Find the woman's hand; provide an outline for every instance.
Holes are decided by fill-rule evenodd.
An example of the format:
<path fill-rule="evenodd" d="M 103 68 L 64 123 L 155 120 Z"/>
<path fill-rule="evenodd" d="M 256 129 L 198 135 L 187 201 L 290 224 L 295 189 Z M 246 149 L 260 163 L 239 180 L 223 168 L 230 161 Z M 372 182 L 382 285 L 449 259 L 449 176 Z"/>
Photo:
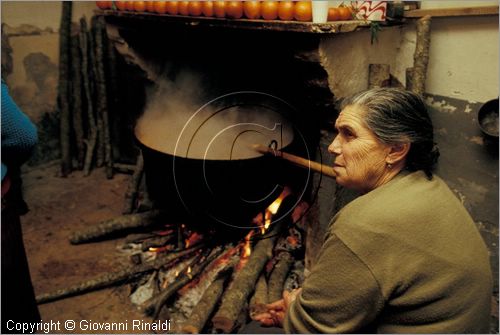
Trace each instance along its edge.
<path fill-rule="evenodd" d="M 283 299 L 277 301 L 266 305 L 267 311 L 263 313 L 258 314 L 253 317 L 253 320 L 260 322 L 263 326 L 270 327 L 282 327 L 285 316 L 289 306 L 294 301 L 301 290 L 301 288 L 290 291 L 292 292 L 284 291 L 283 295 Z"/>

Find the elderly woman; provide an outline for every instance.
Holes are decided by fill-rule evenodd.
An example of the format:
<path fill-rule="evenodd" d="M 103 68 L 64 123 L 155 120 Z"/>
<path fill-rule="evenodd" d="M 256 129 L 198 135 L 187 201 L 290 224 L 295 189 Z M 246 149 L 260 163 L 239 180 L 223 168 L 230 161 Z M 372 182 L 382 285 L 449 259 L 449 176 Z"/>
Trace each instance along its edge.
<path fill-rule="evenodd" d="M 335 155 L 334 168 L 337 184 L 360 191 L 362 195 L 346 206 L 333 218 L 317 260 L 301 290 L 285 295 L 283 299 L 268 306 L 268 312 L 255 317 L 264 325 L 284 326 L 284 331 L 292 333 L 339 333 L 362 332 L 401 333 L 487 333 L 489 329 L 490 301 L 492 290 L 492 279 L 487 249 L 473 221 L 458 199 L 440 178 L 431 173 L 438 156 L 433 140 L 433 127 L 423 101 L 417 95 L 399 89 L 377 88 L 360 93 L 344 101 L 342 110 L 335 124 L 338 133 L 328 150 Z"/>

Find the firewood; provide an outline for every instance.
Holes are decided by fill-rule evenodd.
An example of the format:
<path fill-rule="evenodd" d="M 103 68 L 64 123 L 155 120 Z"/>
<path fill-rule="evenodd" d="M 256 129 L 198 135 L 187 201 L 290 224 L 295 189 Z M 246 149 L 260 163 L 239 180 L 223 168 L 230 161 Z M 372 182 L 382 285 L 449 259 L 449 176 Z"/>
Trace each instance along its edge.
<path fill-rule="evenodd" d="M 193 253 L 203 247 L 201 244 L 188 249 L 170 254 L 167 256 L 159 258 L 154 261 L 135 266 L 129 266 L 113 272 L 100 275 L 93 279 L 85 281 L 73 286 L 55 291 L 51 293 L 42 294 L 36 297 L 37 303 L 40 304 L 47 303 L 71 296 L 77 295 L 104 288 L 130 280 L 140 275 L 151 272 L 167 266 Z"/>
<path fill-rule="evenodd" d="M 431 16 L 425 16 L 417 21 L 416 44 L 414 55 L 414 65 L 412 73 L 412 91 L 417 94 L 423 96 L 425 89 L 425 85 L 428 61 L 429 61 L 430 32 Z"/>
<path fill-rule="evenodd" d="M 113 234 L 126 231 L 135 228 L 146 227 L 151 226 L 156 223 L 165 214 L 159 210 L 153 210 L 146 212 L 138 213 L 120 216 L 114 218 L 100 223 L 94 226 L 89 227 L 83 231 L 75 232 L 70 238 L 70 242 L 73 244 L 79 244 L 103 238 Z"/>
<path fill-rule="evenodd" d="M 149 316 L 153 316 L 153 320 L 157 320 L 160 313 L 163 307 L 169 298 L 173 295 L 184 286 L 190 282 L 203 271 L 204 268 L 219 256 L 222 251 L 222 248 L 217 248 L 217 250 L 212 251 L 208 257 L 204 260 L 205 254 L 198 257 L 192 262 L 191 273 L 183 273 L 179 275 L 174 283 L 171 284 L 168 288 L 163 291 L 150 302 L 144 309 L 144 313 Z"/>
<path fill-rule="evenodd" d="M 128 214 L 132 213 L 135 207 L 137 197 L 141 180 L 143 176 L 144 166 L 144 162 L 142 152 L 140 150 L 137 160 L 134 172 L 129 182 L 127 190 L 125 196 L 125 201 L 124 208 L 121 214 Z"/>
<path fill-rule="evenodd" d="M 105 66 L 105 55 L 104 51 L 105 47 L 104 41 L 105 27 L 104 17 L 100 16 L 96 16 L 94 21 L 95 45 L 96 78 L 97 108 L 97 113 L 102 121 L 102 135 L 101 137 L 104 150 L 104 163 L 106 167 L 106 175 L 108 179 L 111 179 L 113 175 L 113 162 L 109 123 L 108 108 L 107 97 L 108 99 Z"/>
<path fill-rule="evenodd" d="M 147 239 L 156 237 L 158 235 L 156 235 L 152 233 L 139 233 L 135 234 L 130 234 L 126 237 L 124 242 L 125 244 L 132 243 L 141 243 Z"/>
<path fill-rule="evenodd" d="M 83 81 L 87 107 L 88 129 L 87 139 L 84 141 L 86 145 L 86 151 L 83 171 L 85 176 L 89 175 L 92 164 L 95 146 L 97 139 L 97 129 L 94 115 L 92 94 L 90 85 L 89 70 L 89 52 L 88 31 L 85 17 L 81 17 L 80 22 L 81 29 L 80 32 L 80 44 L 82 59 L 82 63 L 81 70 Z"/>
<path fill-rule="evenodd" d="M 293 265 L 291 270 L 288 275 L 284 285 L 284 290 L 289 291 L 291 291 L 298 288 L 302 286 L 303 281 L 304 283 L 305 276 L 305 272 L 304 261 L 303 259 L 301 260 L 296 260 Z"/>
<path fill-rule="evenodd" d="M 96 46 L 97 24 L 97 16 L 91 16 L 91 26 L 90 31 L 88 36 L 89 42 L 89 49 L 90 47 L 89 57 L 91 68 L 90 74 L 94 80 L 91 81 L 92 85 L 92 90 L 96 96 L 95 103 L 96 111 L 95 115 L 96 117 L 97 137 L 96 148 L 96 158 L 95 163 L 97 167 L 102 167 L 104 164 L 104 136 L 103 117 L 100 111 L 99 103 L 99 90 L 100 82 L 99 84 L 98 65 L 98 61 L 96 53 L 97 45 Z"/>
<path fill-rule="evenodd" d="M 225 284 L 231 272 L 230 269 L 219 272 L 216 278 L 207 289 L 187 320 L 181 330 L 182 333 L 195 334 L 199 334 L 204 327 L 208 319 L 214 310 L 221 297 L 224 290 Z"/>
<path fill-rule="evenodd" d="M 276 301 L 282 299 L 284 283 L 286 279 L 294 260 L 289 252 L 281 252 L 278 256 L 278 258 L 273 270 L 269 278 L 268 287 L 268 301 L 271 303 Z"/>
<path fill-rule="evenodd" d="M 271 259 L 273 247 L 278 236 L 281 232 L 283 225 L 283 220 L 279 220 L 273 226 L 260 241 L 258 241 L 244 268 L 237 272 L 232 283 L 223 296 L 221 305 L 214 317 L 212 319 L 213 324 L 216 329 L 228 334 L 233 330 L 237 323 L 237 319 L 240 313 L 242 307 L 246 302 L 253 291 L 258 278 L 268 260 Z"/>
<path fill-rule="evenodd" d="M 148 239 L 142 242 L 142 251 L 147 251 L 151 248 L 155 248 L 164 246 L 168 243 L 174 241 L 176 237 L 176 234 L 171 233 L 173 234 L 168 235 L 160 236 Z"/>
<path fill-rule="evenodd" d="M 71 172 L 72 166 L 71 148 L 70 105 L 69 95 L 70 81 L 70 74 L 71 28 L 72 6 L 72 2 L 63 2 L 60 28 L 59 49 L 59 74 L 58 97 L 60 116 L 60 134 L 61 156 L 61 176 L 65 177 Z"/>
<path fill-rule="evenodd" d="M 249 313 L 250 317 L 267 311 L 266 305 L 268 302 L 268 287 L 265 275 L 262 273 L 259 278 L 255 287 L 255 290 L 249 304 Z"/>
<path fill-rule="evenodd" d="M 71 53 L 72 63 L 72 77 L 73 75 L 72 84 L 73 108 L 72 108 L 74 136 L 75 136 L 76 156 L 77 166 L 79 170 L 83 169 L 85 154 L 84 133 L 82 107 L 82 86 L 81 61 L 79 31 L 74 35 L 72 37 Z"/>
<path fill-rule="evenodd" d="M 119 119 L 119 96 L 118 81 L 117 58 L 116 51 L 112 42 L 108 37 L 106 32 L 105 38 L 107 57 L 105 57 L 107 61 L 108 77 L 108 84 L 109 90 L 108 90 L 111 99 L 108 101 L 110 105 L 109 107 L 110 118 L 114 120 L 110 123 L 111 128 L 110 131 L 112 135 L 112 152 L 118 154 L 120 153 L 119 144 L 120 135 L 119 124 L 120 124 Z M 113 168 L 115 168 L 115 164 L 113 164 Z"/>
<path fill-rule="evenodd" d="M 113 169 L 117 172 L 128 174 L 133 174 L 136 168 L 136 166 L 131 164 L 115 163 L 113 163 Z"/>

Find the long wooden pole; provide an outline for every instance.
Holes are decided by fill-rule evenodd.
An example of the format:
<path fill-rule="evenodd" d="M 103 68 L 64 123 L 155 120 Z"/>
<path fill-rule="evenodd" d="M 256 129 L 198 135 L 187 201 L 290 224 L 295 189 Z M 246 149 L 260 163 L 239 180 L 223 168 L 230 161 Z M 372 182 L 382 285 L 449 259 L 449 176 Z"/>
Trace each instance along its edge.
<path fill-rule="evenodd" d="M 294 164 L 300 167 L 307 168 L 320 173 L 324 175 L 329 177 L 336 178 L 336 174 L 332 167 L 327 166 L 314 161 L 308 160 L 304 158 L 294 155 L 280 151 L 274 150 L 261 144 L 256 144 L 252 146 L 255 150 L 263 154 L 271 154 L 277 157 L 281 158 Z"/>

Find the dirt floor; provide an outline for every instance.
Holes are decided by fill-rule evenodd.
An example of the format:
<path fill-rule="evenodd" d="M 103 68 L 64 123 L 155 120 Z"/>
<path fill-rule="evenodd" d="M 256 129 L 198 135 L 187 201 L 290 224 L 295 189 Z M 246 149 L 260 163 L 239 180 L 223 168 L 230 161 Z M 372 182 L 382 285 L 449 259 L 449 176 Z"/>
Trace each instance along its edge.
<path fill-rule="evenodd" d="M 124 201 L 124 196 L 130 175 L 116 174 L 113 179 L 107 180 L 103 169 L 94 170 L 89 177 L 84 177 L 81 171 L 74 172 L 66 178 L 57 177 L 59 166 L 54 163 L 25 172 L 23 176 L 24 186 L 24 197 L 30 209 L 29 213 L 21 218 L 27 255 L 35 294 L 42 294 L 62 288 L 130 263 L 128 256 L 120 251 L 124 239 L 77 245 L 70 245 L 68 237 L 71 233 L 87 226 L 120 215 Z M 142 333 L 131 329 L 131 323 L 134 319 L 147 321 L 143 314 L 135 308 L 128 298 L 130 287 L 126 284 L 45 304 L 39 306 L 42 319 L 48 321 L 61 322 L 61 329 L 52 333 L 92 333 L 79 327 L 79 321 L 84 320 L 98 322 L 128 322 L 130 325 L 127 331 L 115 331 L 111 333 Z M 63 325 L 66 320 L 76 320 L 76 328 L 73 332 L 65 330 Z M 107 333 L 104 331 L 94 331 L 94 333 Z"/>

